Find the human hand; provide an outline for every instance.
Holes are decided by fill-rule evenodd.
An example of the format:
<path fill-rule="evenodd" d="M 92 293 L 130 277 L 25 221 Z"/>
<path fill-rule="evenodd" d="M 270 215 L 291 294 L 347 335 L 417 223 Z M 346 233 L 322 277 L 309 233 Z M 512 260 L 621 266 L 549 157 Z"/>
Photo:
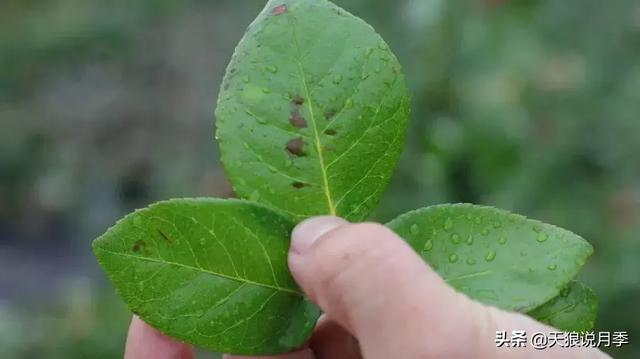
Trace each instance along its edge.
<path fill-rule="evenodd" d="M 398 236 L 382 225 L 370 223 L 351 224 L 340 218 L 327 216 L 309 219 L 296 227 L 292 234 L 292 243 L 289 255 L 289 268 L 303 291 L 325 312 L 307 346 L 298 352 L 269 358 L 275 359 L 442 358 L 605 358 L 609 356 L 595 349 L 555 347 L 542 351 L 531 348 L 497 348 L 495 344 L 496 331 L 520 330 L 529 333 L 558 331 L 521 314 L 504 311 L 474 301 L 450 287 Z M 175 342 L 134 317 L 128 335 L 125 359 L 193 359 L 193 350 L 186 344 Z M 242 359 L 247 357 L 227 356 L 226 359 Z"/>

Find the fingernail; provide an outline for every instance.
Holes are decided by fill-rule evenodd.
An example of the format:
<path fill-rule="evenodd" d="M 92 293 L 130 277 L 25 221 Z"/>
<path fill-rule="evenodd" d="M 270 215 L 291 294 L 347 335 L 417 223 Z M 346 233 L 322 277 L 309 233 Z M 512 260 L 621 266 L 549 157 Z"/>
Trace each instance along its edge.
<path fill-rule="evenodd" d="M 341 218 L 332 216 L 322 216 L 308 219 L 302 222 L 295 227 L 292 233 L 291 252 L 298 254 L 304 254 L 321 236 L 330 231 L 341 226 L 348 224 L 349 222 Z"/>

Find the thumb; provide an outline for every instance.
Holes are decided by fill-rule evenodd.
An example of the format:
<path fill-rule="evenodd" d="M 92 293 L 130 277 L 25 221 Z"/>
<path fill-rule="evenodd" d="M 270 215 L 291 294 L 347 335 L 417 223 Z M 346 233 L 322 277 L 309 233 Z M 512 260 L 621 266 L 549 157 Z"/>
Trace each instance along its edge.
<path fill-rule="evenodd" d="M 524 330 L 531 334 L 537 331 L 549 332 L 553 330 L 522 315 L 503 311 L 473 301 L 452 289 L 397 235 L 382 225 L 370 223 L 351 224 L 337 217 L 317 217 L 303 222 L 294 229 L 289 257 L 289 265 L 294 277 L 306 294 L 332 319 L 337 322 L 358 339 L 364 358 L 415 357 L 498 357 L 516 353 L 499 351 L 495 346 L 496 330 Z M 524 356 L 532 349 L 527 348 L 517 353 Z"/>

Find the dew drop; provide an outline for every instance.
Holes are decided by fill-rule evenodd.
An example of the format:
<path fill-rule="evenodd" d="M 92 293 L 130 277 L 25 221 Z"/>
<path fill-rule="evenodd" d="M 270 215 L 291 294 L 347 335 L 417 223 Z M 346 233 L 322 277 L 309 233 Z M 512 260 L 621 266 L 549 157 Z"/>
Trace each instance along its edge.
<path fill-rule="evenodd" d="M 457 245 L 458 244 L 461 242 L 461 237 L 457 234 L 455 233 L 451 235 L 451 241 L 452 243 Z"/>
<path fill-rule="evenodd" d="M 552 264 L 548 266 L 547 265 L 547 269 L 551 271 L 555 271 L 557 269 L 557 265 L 556 264 Z"/>
<path fill-rule="evenodd" d="M 417 224 L 412 224 L 410 228 L 410 231 L 412 235 L 417 235 L 419 234 L 420 230 Z"/>
<path fill-rule="evenodd" d="M 482 233 L 482 235 L 486 236 L 490 234 L 490 229 L 488 228 L 484 228 L 486 229 L 483 229 L 481 233 Z"/>
<path fill-rule="evenodd" d="M 496 251 L 492 250 L 491 250 L 486 254 L 485 259 L 487 262 L 491 262 L 495 259 L 497 254 Z"/>
<path fill-rule="evenodd" d="M 433 244 L 432 240 L 427 240 L 424 245 L 423 249 L 424 251 L 428 251 L 432 250 L 433 246 Z"/>
<path fill-rule="evenodd" d="M 539 233 L 541 233 L 542 229 L 541 225 L 537 224 L 533 227 L 534 232 Z"/>
<path fill-rule="evenodd" d="M 468 245 L 472 245 L 474 241 L 474 239 L 473 235 L 469 235 L 466 240 L 466 244 Z"/>
<path fill-rule="evenodd" d="M 346 100 L 345 105 L 344 104 L 345 109 L 349 109 L 353 107 L 353 100 L 350 98 Z"/>
<path fill-rule="evenodd" d="M 521 251 L 520 252 L 520 256 L 525 257 L 529 254 L 525 251 L 523 250 Z"/>
<path fill-rule="evenodd" d="M 332 82 L 337 85 L 341 83 L 343 80 L 343 76 L 341 75 L 335 75 Z"/>
<path fill-rule="evenodd" d="M 258 117 L 256 120 L 258 123 L 262 125 L 265 125 L 269 122 L 264 118 Z"/>
<path fill-rule="evenodd" d="M 292 167 L 293 165 L 293 161 L 289 159 L 289 161 L 288 159 L 285 163 L 285 167 L 288 168 Z"/>
<path fill-rule="evenodd" d="M 455 254 L 451 254 L 449 257 L 449 262 L 451 263 L 455 263 L 457 262 L 459 257 Z"/>
<path fill-rule="evenodd" d="M 245 76 L 243 80 L 244 82 L 244 83 L 248 84 L 250 82 L 250 78 L 249 76 Z"/>
<path fill-rule="evenodd" d="M 369 75 L 368 74 L 364 74 L 361 76 L 361 80 L 363 80 L 363 81 L 368 79 L 369 77 Z"/>
<path fill-rule="evenodd" d="M 466 263 L 469 265 L 475 265 L 477 263 L 475 259 L 471 258 L 470 258 L 466 260 Z"/>
<path fill-rule="evenodd" d="M 260 198 L 260 193 L 256 190 L 254 190 L 249 197 L 250 200 L 254 201 L 258 201 Z"/>
<path fill-rule="evenodd" d="M 205 238 L 201 238 L 200 240 L 200 244 L 203 245 L 207 244 L 206 243 L 206 239 Z"/>
<path fill-rule="evenodd" d="M 262 92 L 266 94 L 268 94 L 272 91 L 270 89 L 266 88 L 262 88 Z"/>
<path fill-rule="evenodd" d="M 277 73 L 278 71 L 278 67 L 274 65 L 271 65 L 266 67 L 266 70 L 272 73 Z"/>
<path fill-rule="evenodd" d="M 507 237 L 504 235 L 500 237 L 498 241 L 499 243 L 499 244 L 503 245 L 507 243 Z"/>
<path fill-rule="evenodd" d="M 474 221 L 476 223 L 474 224 L 480 225 L 482 222 L 482 217 L 478 216 L 479 217 L 476 217 Z"/>
<path fill-rule="evenodd" d="M 540 243 L 546 242 L 548 240 L 549 236 L 545 233 L 540 233 L 537 237 L 537 241 Z"/>
<path fill-rule="evenodd" d="M 243 146 L 245 149 L 249 149 L 250 147 L 248 143 L 247 142 L 243 142 Z"/>
<path fill-rule="evenodd" d="M 445 221 L 443 226 L 446 231 L 447 229 L 447 231 L 452 229 L 454 224 L 452 219 L 449 216 Z"/>
<path fill-rule="evenodd" d="M 373 48 L 368 48 L 365 53 L 365 54 L 368 58 L 373 52 L 374 51 Z"/>
<path fill-rule="evenodd" d="M 380 50 L 388 50 L 388 45 L 386 43 L 382 42 L 380 42 L 378 46 Z"/>

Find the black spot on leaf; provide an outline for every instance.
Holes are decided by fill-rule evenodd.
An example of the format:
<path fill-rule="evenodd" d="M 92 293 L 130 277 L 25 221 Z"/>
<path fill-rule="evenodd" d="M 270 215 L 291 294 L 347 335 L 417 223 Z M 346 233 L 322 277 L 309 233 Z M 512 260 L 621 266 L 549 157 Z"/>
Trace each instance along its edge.
<path fill-rule="evenodd" d="M 292 113 L 291 117 L 290 118 L 290 122 L 294 127 L 299 128 L 307 128 L 308 126 L 307 122 L 304 117 L 301 116 L 299 111 L 297 107 Z"/>
<path fill-rule="evenodd" d="M 286 149 L 288 152 L 290 154 L 297 157 L 305 156 L 306 154 L 304 151 L 304 142 L 302 138 L 297 138 L 289 141 L 286 146 Z"/>
<path fill-rule="evenodd" d="M 299 182 L 294 182 L 293 184 L 292 182 L 292 187 L 296 189 L 301 189 L 305 187 L 306 185 L 305 183 Z"/>
<path fill-rule="evenodd" d="M 145 248 L 146 246 L 146 242 L 142 240 L 139 240 L 135 242 L 132 248 L 133 252 L 139 252 Z"/>
<path fill-rule="evenodd" d="M 301 96 L 297 95 L 292 99 L 292 102 L 296 105 L 300 106 L 300 105 L 304 104 L 304 100 Z"/>
<path fill-rule="evenodd" d="M 162 238 L 163 239 L 168 242 L 172 242 L 172 241 L 165 233 L 160 230 L 158 230 L 158 232 Z"/>
<path fill-rule="evenodd" d="M 331 136 L 335 136 L 337 133 L 337 131 L 333 129 L 327 129 L 325 132 L 325 134 Z"/>

